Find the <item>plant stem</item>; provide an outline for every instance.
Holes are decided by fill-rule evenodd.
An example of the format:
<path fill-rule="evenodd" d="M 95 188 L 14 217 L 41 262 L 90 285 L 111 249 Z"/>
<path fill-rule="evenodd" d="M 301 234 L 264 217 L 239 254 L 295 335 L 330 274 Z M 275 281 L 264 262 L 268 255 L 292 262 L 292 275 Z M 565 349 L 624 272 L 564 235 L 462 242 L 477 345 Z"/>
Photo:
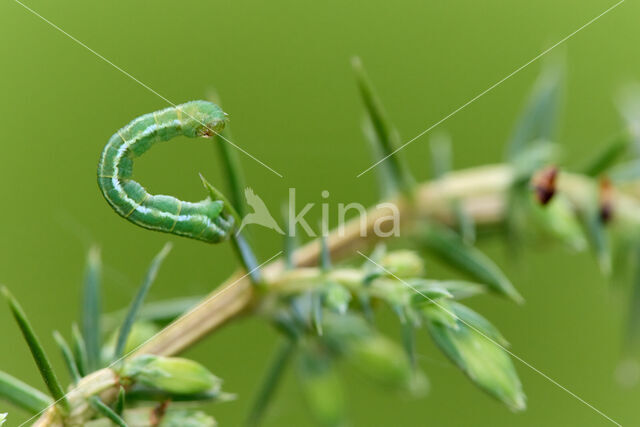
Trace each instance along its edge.
<path fill-rule="evenodd" d="M 455 221 L 455 213 L 449 200 L 460 199 L 461 207 L 478 225 L 489 225 L 497 223 L 503 219 L 507 195 L 512 179 L 511 168 L 502 164 L 476 168 L 453 173 L 439 180 L 424 183 L 416 187 L 412 204 L 402 197 L 392 201 L 399 209 L 402 230 L 408 231 L 419 219 L 429 218 L 449 225 Z M 248 278 L 240 278 L 240 274 L 236 273 L 213 292 L 201 303 L 169 325 L 153 339 L 136 352 L 133 356 L 147 353 L 169 356 L 177 354 L 195 343 L 211 332 L 251 307 L 255 302 L 254 291 Z M 368 211 L 364 225 L 365 233 L 361 233 L 360 219 L 356 218 L 348 223 L 343 230 L 333 230 L 326 240 L 332 259 L 339 260 L 352 255 L 357 250 L 366 250 L 382 238 L 373 231 L 378 221 L 391 213 L 390 208 L 378 209 L 374 207 Z M 583 176 L 561 173 L 558 184 L 558 191 L 566 195 L 578 211 L 587 208 L 592 182 Z M 640 221 L 640 201 L 618 192 L 615 202 L 617 215 L 620 220 Z M 321 256 L 321 241 L 317 239 L 295 251 L 293 258 L 296 267 L 316 266 Z M 273 282 L 285 269 L 283 260 L 277 260 L 262 268 L 265 283 Z"/>
<path fill-rule="evenodd" d="M 454 172 L 434 181 L 426 182 L 416 186 L 410 198 L 401 197 L 390 201 L 399 209 L 401 228 L 407 234 L 419 220 L 428 219 L 447 224 L 454 224 L 456 216 L 450 200 L 459 199 L 461 209 L 478 225 L 493 225 L 503 220 L 513 177 L 512 168 L 506 165 L 492 165 Z M 255 306 L 260 296 L 248 277 L 239 272 L 230 277 L 198 305 L 177 319 L 131 356 L 150 354 L 169 356 L 177 354 L 193 345 L 213 331 Z M 367 212 L 366 221 L 354 218 L 343 229 L 333 230 L 327 238 L 328 249 L 332 259 L 337 261 L 353 255 L 356 250 L 366 251 L 383 237 L 373 231 L 376 226 L 386 232 L 384 219 L 392 213 L 391 207 L 378 205 Z M 558 182 L 558 192 L 567 196 L 577 211 L 584 211 L 592 201 L 593 181 L 584 176 L 561 172 Z M 640 191 L 635 194 L 615 193 L 614 200 L 617 219 L 624 222 L 640 223 L 640 200 L 633 196 L 640 196 Z M 318 238 L 295 251 L 293 261 L 297 267 L 317 266 L 321 256 L 321 242 Z M 285 270 L 285 263 L 280 259 L 265 266 L 262 270 L 263 280 L 267 285 L 276 281 Z M 114 389 L 112 394 L 115 398 L 118 389 Z"/>

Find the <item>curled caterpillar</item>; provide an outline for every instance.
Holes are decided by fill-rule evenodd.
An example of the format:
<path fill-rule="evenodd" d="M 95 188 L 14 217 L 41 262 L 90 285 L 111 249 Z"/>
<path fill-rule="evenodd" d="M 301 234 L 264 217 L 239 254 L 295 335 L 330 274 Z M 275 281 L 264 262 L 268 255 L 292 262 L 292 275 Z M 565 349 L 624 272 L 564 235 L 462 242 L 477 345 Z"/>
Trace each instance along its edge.
<path fill-rule="evenodd" d="M 144 228 L 175 234 L 211 243 L 219 242 L 226 239 L 233 232 L 235 220 L 228 212 L 224 201 L 207 199 L 197 202 L 186 202 L 171 196 L 150 194 L 137 182 L 132 179 L 133 160 L 147 151 L 156 143 L 166 141 L 181 135 L 188 137 L 210 137 L 224 129 L 226 115 L 217 105 L 204 101 L 194 101 L 138 117 L 113 135 L 104 148 L 98 164 L 98 184 L 103 195 L 114 210 L 124 218 Z"/>

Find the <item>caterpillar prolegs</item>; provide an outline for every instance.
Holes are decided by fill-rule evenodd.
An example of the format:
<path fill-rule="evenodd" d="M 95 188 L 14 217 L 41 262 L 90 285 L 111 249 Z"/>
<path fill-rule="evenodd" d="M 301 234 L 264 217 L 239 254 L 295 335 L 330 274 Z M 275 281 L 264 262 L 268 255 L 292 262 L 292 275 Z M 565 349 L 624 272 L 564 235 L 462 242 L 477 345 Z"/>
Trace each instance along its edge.
<path fill-rule="evenodd" d="M 128 220 L 144 228 L 175 234 L 211 243 L 220 242 L 230 236 L 236 226 L 234 218 L 229 212 L 230 206 L 225 206 L 226 201 L 206 199 L 199 202 L 191 202 L 183 201 L 171 196 L 150 194 L 137 182 L 132 179 L 133 160 L 147 151 L 156 143 L 166 141 L 181 135 L 188 137 L 210 137 L 224 129 L 226 115 L 217 105 L 204 101 L 193 101 L 139 117 L 118 131 L 110 138 L 101 155 L 98 166 L 98 184 L 104 197 L 117 213 Z"/>

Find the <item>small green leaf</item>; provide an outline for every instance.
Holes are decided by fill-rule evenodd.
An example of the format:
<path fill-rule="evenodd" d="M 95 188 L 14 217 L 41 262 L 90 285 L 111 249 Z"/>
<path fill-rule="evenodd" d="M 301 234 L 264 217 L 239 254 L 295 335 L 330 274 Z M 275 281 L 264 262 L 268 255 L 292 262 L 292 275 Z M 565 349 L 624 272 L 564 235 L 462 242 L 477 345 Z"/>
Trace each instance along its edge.
<path fill-rule="evenodd" d="M 323 295 L 321 291 L 317 290 L 311 293 L 312 311 L 312 316 L 313 324 L 315 328 L 317 334 L 321 336 L 323 333 Z"/>
<path fill-rule="evenodd" d="M 412 369 L 415 370 L 416 366 L 415 343 L 415 327 L 411 321 L 407 321 L 401 325 L 402 331 L 402 341 L 405 353 Z"/>
<path fill-rule="evenodd" d="M 460 305 L 452 305 L 457 312 L 452 316 L 452 311 L 445 314 L 455 320 L 455 328 L 431 316 L 438 308 L 432 306 L 431 311 L 425 312 L 428 330 L 436 343 L 445 354 L 477 385 L 516 411 L 526 409 L 526 399 L 519 379 L 509 356 L 501 345 L 486 334 L 482 335 L 477 329 L 469 327 L 470 322 L 462 322 L 458 316 Z M 471 317 L 477 320 L 478 315 L 474 313 Z"/>
<path fill-rule="evenodd" d="M 627 151 L 633 141 L 631 134 L 627 130 L 617 135 L 605 144 L 593 158 L 581 169 L 586 176 L 596 177 L 606 171 L 618 161 Z"/>
<path fill-rule="evenodd" d="M 559 113 L 560 102 L 563 79 L 563 69 L 557 64 L 553 64 L 544 68 L 537 80 L 515 128 L 508 147 L 508 157 L 511 161 L 520 155 L 536 141 L 545 140 L 549 141 L 553 139 Z"/>
<path fill-rule="evenodd" d="M 36 389 L 4 372 L 0 371 L 0 398 L 1 398 L 32 414 L 36 414 L 42 412 L 53 403 L 53 399 Z"/>
<path fill-rule="evenodd" d="M 238 258 L 245 268 L 248 273 L 251 280 L 255 284 L 261 282 L 261 275 L 259 269 L 257 259 L 246 237 L 246 229 L 241 232 L 232 233 L 232 244 Z M 200 176 L 203 185 L 208 192 L 210 200 L 219 200 L 223 202 L 223 212 L 228 216 L 233 218 L 235 222 L 235 229 L 240 226 L 242 221 L 238 212 L 224 194 L 207 181 L 201 173 Z"/>
<path fill-rule="evenodd" d="M 436 281 L 432 280 L 427 282 L 432 282 L 432 285 L 449 293 L 451 298 L 458 300 L 471 297 L 486 292 L 487 288 L 483 285 L 477 283 L 458 280 L 438 280 Z"/>
<path fill-rule="evenodd" d="M 437 132 L 432 135 L 429 142 L 431 161 L 432 177 L 437 180 L 442 178 L 452 170 L 453 161 L 452 160 L 452 146 L 449 134 L 441 132 Z"/>
<path fill-rule="evenodd" d="M 83 337 L 86 347 L 88 367 L 89 371 L 94 371 L 98 369 L 100 364 L 100 353 L 101 327 L 100 323 L 101 307 L 101 258 L 99 247 L 94 246 L 89 251 L 84 281 L 84 285 L 82 311 L 82 329 Z"/>
<path fill-rule="evenodd" d="M 397 184 L 394 178 L 392 169 L 386 161 L 384 161 L 375 168 L 375 174 L 377 179 L 380 199 L 387 200 L 397 194 L 398 190 Z M 377 162 L 384 157 L 384 152 L 383 150 L 375 129 L 369 116 L 366 116 L 363 121 L 362 128 L 363 133 L 371 151 L 372 162 Z"/>
<path fill-rule="evenodd" d="M 284 250 L 283 248 L 286 269 L 291 270 L 295 268 L 294 254 L 298 245 L 296 229 L 296 223 L 291 223 L 291 219 L 289 217 L 289 208 L 286 204 L 282 204 L 282 216 L 285 227 L 284 240 Z"/>
<path fill-rule="evenodd" d="M 68 371 L 70 375 L 73 384 L 76 384 L 81 378 L 80 374 L 78 370 L 76 361 L 70 348 L 67 343 L 62 336 L 58 331 L 54 331 L 53 334 L 54 338 L 60 349 Z"/>
<path fill-rule="evenodd" d="M 593 250 L 595 254 L 602 273 L 606 276 L 611 275 L 611 267 L 612 259 L 609 238 L 605 225 L 601 219 L 597 203 L 595 197 L 591 204 L 582 211 L 583 223 Z"/>
<path fill-rule="evenodd" d="M 465 243 L 472 245 L 475 243 L 476 237 L 475 223 L 473 218 L 464 208 L 460 199 L 452 200 L 452 208 L 458 233 L 459 233 Z"/>
<path fill-rule="evenodd" d="M 344 397 L 339 377 L 333 368 L 330 360 L 314 351 L 308 349 L 300 353 L 298 368 L 298 377 L 302 386 L 305 397 L 312 414 L 319 424 L 329 427 L 339 426 L 343 424 L 345 414 Z"/>
<path fill-rule="evenodd" d="M 421 279 L 413 279 L 405 281 L 407 286 L 410 288 L 410 296 L 409 301 L 412 306 L 417 307 L 423 306 L 434 303 L 437 300 L 444 298 L 453 298 L 453 294 L 445 287 L 441 285 L 441 282 L 433 280 Z"/>
<path fill-rule="evenodd" d="M 240 261 L 243 265 L 253 284 L 258 284 L 262 282 L 262 277 L 260 267 L 254 252 L 245 235 L 239 232 L 232 237 L 232 244 Z"/>
<path fill-rule="evenodd" d="M 72 340 L 74 357 L 77 363 L 78 370 L 81 377 L 85 376 L 89 373 L 88 364 L 88 359 L 86 347 L 84 340 L 79 328 L 76 323 L 73 323 L 72 328 Z"/>
<path fill-rule="evenodd" d="M 122 416 L 125 406 L 126 392 L 124 388 L 125 387 L 120 386 L 120 387 L 115 405 L 114 409 L 115 413 L 119 416 Z"/>
<path fill-rule="evenodd" d="M 350 292 L 343 286 L 334 282 L 330 282 L 324 285 L 324 299 L 323 297 L 324 304 L 327 308 L 339 314 L 343 314 L 347 312 L 352 297 Z"/>
<path fill-rule="evenodd" d="M 432 304 L 421 307 L 420 311 L 426 319 L 435 324 L 439 324 L 451 329 L 457 330 L 459 327 L 457 318 L 454 314 L 452 305 L 453 301 L 442 299 L 436 304 Z"/>
<path fill-rule="evenodd" d="M 331 260 L 330 251 L 327 239 L 327 237 L 322 230 L 320 238 L 321 244 L 321 268 L 325 271 L 331 270 Z M 321 230 L 323 227 L 321 224 Z"/>
<path fill-rule="evenodd" d="M 466 306 L 456 302 L 451 302 L 449 307 L 458 319 L 475 328 L 499 344 L 504 347 L 508 347 L 510 344 L 502 335 L 494 325 L 492 324 L 485 318 L 476 312 Z"/>
<path fill-rule="evenodd" d="M 108 406 L 101 401 L 99 397 L 95 396 L 91 396 L 89 399 L 90 404 L 101 414 L 106 417 L 111 421 L 118 426 L 123 427 L 128 427 L 127 423 L 115 412 Z"/>
<path fill-rule="evenodd" d="M 533 214 L 533 218 L 539 226 L 552 237 L 561 241 L 576 251 L 583 251 L 587 246 L 587 241 L 576 213 L 567 199 L 561 194 L 557 194 L 548 204 L 543 206 L 532 201 L 530 206 Z"/>
<path fill-rule="evenodd" d="M 171 249 L 171 244 L 167 243 L 153 260 L 142 284 L 137 294 L 131 304 L 129 310 L 121 327 L 116 344 L 114 355 L 114 360 L 120 359 L 124 354 L 125 346 L 139 310 L 149 289 L 156 278 L 159 268 Z"/>
<path fill-rule="evenodd" d="M 402 191 L 407 191 L 413 186 L 413 180 L 410 174 L 407 166 L 402 160 L 399 153 L 393 153 L 400 145 L 399 136 L 389 121 L 380 101 L 377 96 L 365 72 L 360 59 L 356 57 L 352 59 L 352 64 L 356 77 L 358 88 L 369 117 L 379 144 L 379 150 L 382 155 L 381 159 L 387 157 L 382 163 L 386 163 L 385 167 L 388 167 L 395 187 Z"/>
<path fill-rule="evenodd" d="M 253 403 L 246 424 L 249 426 L 255 426 L 259 425 L 269 404 L 274 398 L 277 388 L 296 348 L 295 341 L 287 339 L 280 347 L 269 367 Z"/>
<path fill-rule="evenodd" d="M 375 247 L 371 254 L 369 255 L 370 260 L 366 260 L 363 264 L 362 268 L 365 274 L 364 284 L 365 286 L 369 284 L 376 278 L 387 274 L 381 266 L 380 264 L 387 252 L 386 245 L 382 243 L 378 243 Z"/>
<path fill-rule="evenodd" d="M 238 213 L 235 209 L 231 203 L 224 194 L 210 183 L 206 179 L 202 174 L 199 174 L 202 184 L 209 194 L 209 198 L 214 201 L 223 201 L 223 212 L 229 216 L 234 218 L 236 227 L 241 224 L 241 219 Z"/>
<path fill-rule="evenodd" d="M 633 275 L 631 293 L 629 297 L 629 308 L 627 321 L 626 342 L 627 351 L 633 355 L 637 355 L 640 348 L 640 244 L 636 241 L 632 252 L 634 256 Z"/>
<path fill-rule="evenodd" d="M 357 294 L 358 303 L 361 310 L 365 318 L 369 324 L 374 324 L 375 320 L 374 312 L 371 303 L 371 298 L 368 292 L 363 290 L 359 290 Z"/>
<path fill-rule="evenodd" d="M 231 201 L 234 208 L 240 216 L 246 215 L 246 205 L 244 200 L 243 193 L 245 186 L 245 182 L 237 152 L 228 141 L 232 139 L 229 125 L 227 124 L 223 130 L 215 135 L 215 140 L 223 166 Z M 212 102 L 217 105 L 221 105 L 217 92 L 211 91 L 207 97 Z"/>
<path fill-rule="evenodd" d="M 518 303 L 522 303 L 523 299 L 502 271 L 487 257 L 477 249 L 466 244 L 462 240 L 456 233 L 447 228 L 431 223 L 419 239 L 418 243 L 459 270 L 468 274 L 494 291 L 507 296 Z"/>
<path fill-rule="evenodd" d="M 18 324 L 31 352 L 42 377 L 53 398 L 56 403 L 65 414 L 69 411 L 69 405 L 62 387 L 55 374 L 48 358 L 25 314 L 21 306 L 10 293 L 6 287 L 2 287 L 2 291 L 5 297 L 8 302 L 13 315 Z"/>

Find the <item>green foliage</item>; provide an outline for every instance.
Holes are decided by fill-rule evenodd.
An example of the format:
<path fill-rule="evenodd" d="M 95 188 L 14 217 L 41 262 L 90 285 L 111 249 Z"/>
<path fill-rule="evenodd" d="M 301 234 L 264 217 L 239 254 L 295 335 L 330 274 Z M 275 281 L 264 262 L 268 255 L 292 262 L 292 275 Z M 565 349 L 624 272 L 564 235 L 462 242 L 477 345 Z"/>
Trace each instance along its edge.
<path fill-rule="evenodd" d="M 98 369 L 100 362 L 100 351 L 101 329 L 100 324 L 101 302 L 100 288 L 101 272 L 101 258 L 99 249 L 94 247 L 89 251 L 84 283 L 84 294 L 82 308 L 82 327 L 84 346 L 86 350 L 87 369 L 91 371 Z"/>
<path fill-rule="evenodd" d="M 8 303 L 14 317 L 26 341 L 42 377 L 57 406 L 65 413 L 69 411 L 69 404 L 66 398 L 62 387 L 41 344 L 27 318 L 21 306 L 10 293 L 7 288 L 3 287 L 2 291 Z"/>
<path fill-rule="evenodd" d="M 329 359 L 310 349 L 303 348 L 298 358 L 298 377 L 311 412 L 318 423 L 324 426 L 339 426 L 344 424 L 345 410 L 343 392 L 339 376 L 333 367 Z"/>
<path fill-rule="evenodd" d="M 131 304 L 129 310 L 121 327 L 119 333 L 116 343 L 114 355 L 114 360 L 120 359 L 124 354 L 125 347 L 138 312 L 143 302 L 146 295 L 157 275 L 159 268 L 171 249 L 171 244 L 166 244 L 153 260 L 138 292 Z"/>
<path fill-rule="evenodd" d="M 562 242 L 574 250 L 581 251 L 587 247 L 588 243 L 577 215 L 570 203 L 562 194 L 557 194 L 545 207 L 532 201 L 530 206 L 531 216 L 538 225 L 542 232 L 547 234 L 551 237 Z"/>
<path fill-rule="evenodd" d="M 377 96 L 365 72 L 360 58 L 354 57 L 352 61 L 352 66 L 356 76 L 357 85 L 367 113 L 367 126 L 371 126 L 373 132 L 366 131 L 372 141 L 372 145 L 379 161 L 382 160 L 380 167 L 383 172 L 385 181 L 392 191 L 409 191 L 413 184 L 413 180 L 406 165 L 401 158 L 401 154 L 395 152 L 401 143 L 397 132 L 393 127 L 388 119 L 381 102 Z"/>
<path fill-rule="evenodd" d="M 584 226 L 602 273 L 607 276 L 611 273 L 611 259 L 610 240 L 601 217 L 599 208 L 595 201 L 589 207 L 582 212 L 582 219 Z"/>
<path fill-rule="evenodd" d="M 108 406 L 101 401 L 99 397 L 95 396 L 90 396 L 89 400 L 92 406 L 101 414 L 107 418 L 116 425 L 122 427 L 128 427 L 127 423 L 115 412 Z"/>
<path fill-rule="evenodd" d="M 434 340 L 446 355 L 468 375 L 471 380 L 514 410 L 522 410 L 526 407 L 524 394 L 519 380 L 509 357 L 497 339 L 502 340 L 495 329 L 483 318 L 466 308 L 461 309 L 458 303 L 450 303 L 451 311 L 435 306 L 425 311 L 429 331 Z M 452 318 L 443 321 L 443 316 Z"/>
<path fill-rule="evenodd" d="M 606 143 L 583 168 L 583 174 L 593 177 L 596 177 L 609 169 L 626 153 L 633 142 L 633 139 L 631 133 L 627 131 L 615 136 L 614 138 Z"/>
<path fill-rule="evenodd" d="M 340 380 L 340 367 L 352 369 L 386 389 L 420 395 L 429 387 L 415 353 L 417 332 L 424 327 L 440 350 L 476 385 L 515 411 L 524 410 L 527 401 L 511 359 L 507 341 L 486 318 L 458 301 L 489 291 L 521 303 L 523 299 L 501 268 L 474 246 L 477 230 L 468 203 L 457 196 L 444 200 L 452 229 L 432 219 L 417 219 L 418 226 L 408 232 L 420 249 L 443 260 L 460 273 L 469 276 L 474 282 L 430 277 L 424 259 L 414 251 L 402 248 L 391 251 L 381 244 L 376 247 L 361 265 L 335 265 L 323 226 L 318 268 L 296 268 L 294 258 L 295 238 L 286 236 L 285 271 L 264 276 L 246 234 L 233 234 L 246 210 L 242 195 L 244 182 L 235 153 L 226 145 L 228 133 L 210 132 L 192 122 L 179 132 L 216 137 L 231 200 L 200 176 L 210 197 L 197 208 L 207 207 L 210 221 L 224 221 L 223 234 L 203 239 L 197 226 L 189 230 L 188 236 L 213 243 L 230 236 L 237 256 L 256 286 L 249 313 L 263 316 L 285 334 L 286 340 L 278 351 L 257 394 L 246 424 L 259 425 L 289 364 L 295 363 L 300 384 L 314 418 L 324 426 L 346 425 L 346 406 Z M 44 352 L 20 306 L 7 291 L 3 291 L 56 404 L 62 421 L 72 423 L 87 402 L 94 409 L 82 414 L 92 427 L 106 425 L 213 426 L 216 420 L 201 412 L 185 409 L 179 405 L 229 400 L 234 397 L 222 391 L 222 381 L 203 365 L 190 359 L 149 355 L 124 357 L 158 333 L 159 329 L 195 305 L 198 299 L 188 298 L 144 304 L 144 300 L 171 246 L 167 244 L 156 256 L 128 309 L 107 316 L 101 313 L 101 264 L 99 252 L 94 246 L 89 253 L 83 292 L 82 333 L 74 323 L 72 349 L 58 331 L 53 334 L 74 384 L 114 359 L 120 362 L 104 369 L 113 369 L 115 401 L 101 401 L 99 389 L 82 396 L 86 402 L 68 402 Z M 548 67 L 539 79 L 513 133 L 508 149 L 509 174 L 506 214 L 507 235 L 511 243 L 542 234 L 579 251 L 591 244 L 605 273 L 611 269 L 611 248 L 603 195 L 588 194 L 582 209 L 553 182 L 545 201 L 534 202 L 535 174 L 557 160 L 558 147 L 554 137 L 562 88 L 562 70 Z M 366 113 L 364 129 L 378 165 L 381 192 L 385 198 L 402 191 L 408 204 L 413 201 L 414 180 L 396 150 L 401 142 L 357 57 L 352 63 Z M 599 153 L 583 170 L 590 178 L 607 172 L 622 180 L 640 175 L 637 158 L 616 167 L 616 162 L 627 153 L 633 138 L 628 131 Z M 10 376 L 0 372 L 0 396 L 31 412 L 39 412 L 54 401 Z M 453 163 L 450 137 L 440 135 L 431 140 L 432 175 L 444 185 Z M 401 344 L 380 332 L 374 324 L 374 307 L 387 306 L 397 316 Z M 157 212 L 172 212 L 179 200 L 160 195 L 151 207 Z M 635 286 L 629 336 L 638 336 L 637 297 L 639 286 Z M 170 126 L 181 123 L 180 106 L 159 112 Z M 130 159 L 123 162 L 118 180 L 129 180 Z M 159 119 L 154 114 L 142 116 L 137 122 L 150 126 Z M 200 105 L 215 108 L 216 129 L 221 130 L 221 110 L 201 101 Z M 162 230 L 173 233 L 178 220 L 161 223 Z M 119 210 L 120 215 L 148 228 L 150 218 L 133 220 Z M 108 175 L 99 176 L 103 191 Z M 138 128 L 124 128 L 135 134 Z M 119 137 L 125 145 L 132 142 Z"/>
<path fill-rule="evenodd" d="M 62 336 L 57 330 L 53 332 L 54 338 L 58 345 L 60 349 L 68 371 L 71 377 L 72 383 L 75 384 L 80 380 L 81 376 L 78 369 L 76 361 L 70 348 L 67 343 Z"/>
<path fill-rule="evenodd" d="M 271 400 L 275 397 L 275 393 L 278 385 L 281 380 L 286 368 L 290 362 L 296 348 L 297 342 L 287 339 L 279 347 L 276 354 L 267 371 L 263 381 L 257 393 L 248 416 L 246 424 L 249 426 L 257 426 L 263 418 L 265 411 Z"/>
<path fill-rule="evenodd" d="M 221 158 L 228 189 L 230 194 L 231 205 L 240 216 L 246 215 L 246 206 L 243 195 L 243 191 L 246 186 L 238 157 L 237 150 L 228 142 L 232 139 L 229 125 L 227 124 L 222 130 L 215 135 L 215 143 Z M 219 95 L 213 91 L 208 96 L 209 100 L 216 104 L 221 105 Z"/>
<path fill-rule="evenodd" d="M 478 250 L 468 245 L 454 232 L 442 226 L 435 224 L 430 224 L 418 238 L 418 244 L 451 265 L 490 287 L 493 291 L 506 296 L 519 303 L 523 302 L 523 298 L 499 268 L 487 257 Z"/>
<path fill-rule="evenodd" d="M 126 393 L 124 387 L 120 386 L 117 399 L 114 407 L 114 411 L 117 415 L 121 417 L 124 411 L 126 400 Z"/>
<path fill-rule="evenodd" d="M 74 358 L 76 362 L 79 374 L 83 376 L 87 375 L 90 372 L 88 366 L 88 357 L 85 343 L 82 335 L 76 323 L 72 324 L 72 341 Z"/>
<path fill-rule="evenodd" d="M 119 371 L 121 376 L 131 381 L 174 394 L 196 394 L 219 390 L 222 382 L 203 366 L 191 360 L 182 358 L 173 358 L 149 355 L 143 355 L 124 362 Z"/>
<path fill-rule="evenodd" d="M 519 157 L 532 146 L 542 141 L 552 141 L 558 118 L 563 79 L 563 68 L 558 64 L 549 64 L 536 82 L 529 99 L 524 108 L 514 130 L 508 145 L 508 152 L 507 157 L 512 161 Z"/>
<path fill-rule="evenodd" d="M 52 399 L 38 390 L 0 370 L 0 397 L 14 405 L 32 414 L 39 413 L 53 403 Z"/>

